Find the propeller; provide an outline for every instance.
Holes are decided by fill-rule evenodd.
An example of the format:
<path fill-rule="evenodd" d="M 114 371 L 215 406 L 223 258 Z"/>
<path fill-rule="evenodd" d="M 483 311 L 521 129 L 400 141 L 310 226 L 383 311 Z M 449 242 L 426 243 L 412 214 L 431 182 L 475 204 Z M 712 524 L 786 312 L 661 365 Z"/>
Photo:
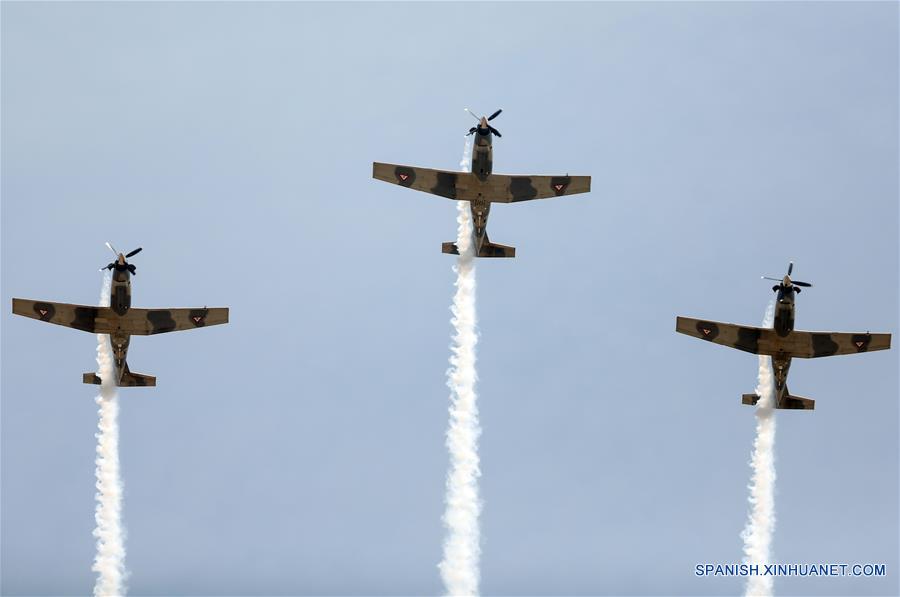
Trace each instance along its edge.
<path fill-rule="evenodd" d="M 777 278 L 765 276 L 761 276 L 762 279 L 776 281 L 780 283 L 780 284 L 774 288 L 783 288 L 791 286 L 802 287 L 812 287 L 812 284 L 805 282 L 790 279 L 794 263 L 791 261 L 788 266 L 787 273 L 783 278 Z"/>
<path fill-rule="evenodd" d="M 136 275 L 136 267 L 132 264 L 126 262 L 125 259 L 132 257 L 142 251 L 142 247 L 137 248 L 124 255 L 116 250 L 108 241 L 106 245 L 117 257 L 116 261 L 110 263 L 106 266 L 100 269 L 100 271 L 107 270 L 111 270 L 120 266 L 119 261 L 121 260 L 123 266 L 132 274 Z"/>
<path fill-rule="evenodd" d="M 471 127 L 466 136 L 473 134 L 484 127 L 481 126 L 482 120 L 489 122 L 501 114 L 502 109 L 498 109 L 488 117 L 479 117 L 472 111 L 468 107 L 464 109 L 479 122 L 479 126 Z M 492 134 L 502 138 L 502 134 L 495 128 L 488 124 L 486 127 Z"/>

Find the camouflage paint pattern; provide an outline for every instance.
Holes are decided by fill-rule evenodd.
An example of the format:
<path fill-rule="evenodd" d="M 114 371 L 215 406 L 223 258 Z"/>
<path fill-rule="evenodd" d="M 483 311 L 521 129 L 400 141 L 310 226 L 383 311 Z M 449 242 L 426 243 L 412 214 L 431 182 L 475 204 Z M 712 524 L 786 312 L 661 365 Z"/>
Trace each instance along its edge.
<path fill-rule="evenodd" d="M 678 316 L 676 322 L 676 331 L 718 344 L 755 354 L 768 355 L 775 357 L 814 358 L 890 349 L 891 334 L 791 331 L 783 337 L 772 328 L 762 328 L 688 318 Z"/>
<path fill-rule="evenodd" d="M 538 175 L 524 176 L 492 174 L 483 182 L 475 174 L 373 162 L 373 178 L 412 189 L 456 200 L 475 201 L 479 200 L 489 203 L 512 203 L 531 200 L 551 198 L 590 192 L 590 176 L 550 176 Z"/>
<path fill-rule="evenodd" d="M 180 331 L 228 323 L 229 308 L 188 308 L 154 309 L 132 308 L 130 276 L 124 257 L 120 254 L 118 262 L 114 264 L 110 294 L 110 307 L 100 307 L 12 298 L 12 310 L 14 314 L 87 332 L 109 335 L 114 359 L 117 386 L 156 386 L 156 377 L 131 372 L 126 361 L 131 335 L 150 335 L 175 331 Z M 100 384 L 100 378 L 94 373 L 84 373 L 83 383 Z"/>
<path fill-rule="evenodd" d="M 476 129 L 470 172 L 456 172 L 377 162 L 373 162 L 373 178 L 412 189 L 456 200 L 470 201 L 473 220 L 476 255 L 480 257 L 514 257 L 516 248 L 492 243 L 488 239 L 486 230 L 491 203 L 510 203 L 590 192 L 590 176 L 512 176 L 492 173 L 492 135 L 484 118 L 482 122 Z M 441 252 L 453 254 L 459 253 L 454 242 L 444 242 Z"/>
<path fill-rule="evenodd" d="M 774 288 L 778 293 L 773 328 L 763 328 L 682 317 L 676 317 L 676 331 L 694 337 L 754 354 L 771 356 L 775 387 L 776 409 L 814 410 L 815 400 L 789 394 L 786 381 L 793 358 L 814 358 L 890 349 L 891 335 L 887 334 L 797 331 L 793 330 L 795 315 L 795 294 L 800 290 L 791 286 L 789 278 L 785 277 L 787 285 L 779 285 Z M 759 398 L 756 394 L 743 394 L 742 404 L 755 405 Z"/>

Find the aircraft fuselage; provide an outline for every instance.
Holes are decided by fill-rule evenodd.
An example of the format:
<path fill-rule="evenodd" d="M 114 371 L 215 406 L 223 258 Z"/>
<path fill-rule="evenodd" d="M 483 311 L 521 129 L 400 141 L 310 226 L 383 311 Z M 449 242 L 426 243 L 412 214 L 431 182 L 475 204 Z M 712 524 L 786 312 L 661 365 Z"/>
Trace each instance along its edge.
<path fill-rule="evenodd" d="M 471 172 L 477 176 L 482 182 L 486 182 L 492 172 L 492 135 L 485 118 L 482 119 L 474 135 L 471 168 Z M 479 194 L 478 198 L 470 202 L 473 225 L 474 245 L 474 253 L 478 256 L 486 239 L 486 228 L 489 216 L 491 203 L 489 197 L 483 197 Z"/>
<path fill-rule="evenodd" d="M 110 291 L 110 306 L 117 315 L 124 316 L 131 307 L 131 294 L 130 273 L 125 264 L 124 258 L 120 258 L 114 265 Z M 109 334 L 114 360 L 115 374 L 117 381 L 121 381 L 127 368 L 126 360 L 130 339 L 130 334 L 119 332 Z"/>
<path fill-rule="evenodd" d="M 795 310 L 795 298 L 796 294 L 794 286 L 783 286 L 777 287 L 777 293 L 773 326 L 777 334 L 782 337 L 788 336 L 794 328 Z M 791 357 L 774 355 L 772 359 L 772 363 L 775 380 L 775 400 L 777 404 L 789 395 L 786 384 L 786 380 L 791 364 Z"/>

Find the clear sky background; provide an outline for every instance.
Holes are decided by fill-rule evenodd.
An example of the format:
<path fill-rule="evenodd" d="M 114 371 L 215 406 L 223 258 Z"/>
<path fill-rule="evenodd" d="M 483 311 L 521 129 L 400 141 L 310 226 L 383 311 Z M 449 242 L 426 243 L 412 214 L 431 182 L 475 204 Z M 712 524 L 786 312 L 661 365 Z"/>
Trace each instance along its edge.
<path fill-rule="evenodd" d="M 798 329 L 898 332 L 898 7 L 897 3 L 448 4 L 2 3 L 2 384 L 2 594 L 85 594 L 92 586 L 96 388 L 80 384 L 82 372 L 95 370 L 95 336 L 9 315 L 11 296 L 96 305 L 109 241 L 125 251 L 139 246 L 133 303 L 142 307 L 230 306 L 231 324 L 202 331 L 134 339 L 129 357 L 132 370 L 157 376 L 159 387 L 121 390 L 121 456 L 132 595 L 438 594 L 442 531 L 452 262 L 439 245 L 456 237 L 453 202 L 371 180 L 372 160 L 456 169 L 471 120 L 464 105 L 486 114 L 501 107 L 493 168 L 501 173 L 590 174 L 591 194 L 494 208 L 489 228 L 492 241 L 517 246 L 517 259 L 478 262 L 479 355 L 483 513 L 482 591 L 486 594 L 728 594 L 743 590 L 743 579 L 694 577 L 695 564 L 740 561 L 755 419 L 739 397 L 756 385 L 757 358 L 674 333 L 676 314 L 758 325 L 773 293 L 759 275 L 781 276 L 793 258 L 796 277 L 816 284 L 798 298 Z M 894 351 L 794 362 L 791 392 L 817 400 L 815 412 L 778 412 L 775 557 L 783 563 L 886 563 L 889 578 L 776 579 L 778 595 L 898 594 L 898 356 Z"/>

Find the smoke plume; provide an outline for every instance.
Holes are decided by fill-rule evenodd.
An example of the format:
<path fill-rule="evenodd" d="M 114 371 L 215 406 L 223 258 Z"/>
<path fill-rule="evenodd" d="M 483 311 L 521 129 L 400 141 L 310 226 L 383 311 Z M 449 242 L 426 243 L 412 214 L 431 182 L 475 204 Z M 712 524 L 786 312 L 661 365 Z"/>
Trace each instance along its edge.
<path fill-rule="evenodd" d="M 98 374 L 101 379 L 100 393 L 95 400 L 99 407 L 99 418 L 96 454 L 96 506 L 95 515 L 96 527 L 92 533 L 97 540 L 97 550 L 92 570 L 98 574 L 94 589 L 94 597 L 121 596 L 125 594 L 124 535 L 121 523 L 121 514 L 123 487 L 120 475 L 118 447 L 118 404 L 117 387 L 114 382 L 113 356 L 109 336 L 105 334 L 97 334 L 98 342 L 97 352 Z M 111 279 L 111 273 L 105 273 L 100 302 L 100 306 L 109 306 Z"/>
<path fill-rule="evenodd" d="M 774 379 L 770 356 L 759 355 L 758 383 L 756 392 L 759 397 L 756 412 L 756 437 L 751 462 L 752 475 L 749 487 L 750 512 L 742 536 L 744 543 L 744 563 L 757 564 L 762 572 L 763 565 L 771 563 L 771 545 L 775 524 L 774 494 L 776 477 L 774 460 L 775 420 L 774 412 L 775 402 Z M 773 594 L 773 576 L 749 576 L 745 596 L 767 597 Z M 772 327 L 775 302 L 769 302 L 763 322 L 763 327 Z"/>
<path fill-rule="evenodd" d="M 478 483 L 480 474 L 478 448 L 477 444 L 480 433 L 475 387 L 477 376 L 475 365 L 477 340 L 475 291 L 476 287 L 471 213 L 468 202 L 458 201 L 458 229 L 457 244 L 459 255 L 454 270 L 457 275 L 456 290 L 451 309 L 454 332 L 447 384 L 451 391 L 450 421 L 446 441 L 450 456 L 450 469 L 447 476 L 444 521 L 446 533 L 443 549 L 443 559 L 439 566 L 447 595 L 455 596 L 472 596 L 478 594 L 480 545 L 479 517 L 481 508 Z M 467 140 L 461 165 L 467 172 L 470 168 L 471 143 Z"/>

